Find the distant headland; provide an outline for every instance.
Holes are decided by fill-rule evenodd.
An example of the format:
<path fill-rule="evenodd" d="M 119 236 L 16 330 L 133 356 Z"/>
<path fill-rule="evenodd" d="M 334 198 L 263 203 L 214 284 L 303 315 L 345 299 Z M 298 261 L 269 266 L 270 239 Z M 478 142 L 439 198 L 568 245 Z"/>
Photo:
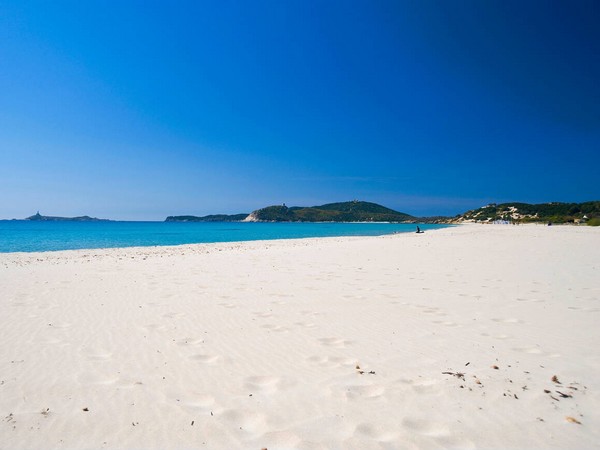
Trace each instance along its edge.
<path fill-rule="evenodd" d="M 418 217 L 391 209 L 375 203 L 355 200 L 347 202 L 332 203 L 319 206 L 305 207 L 280 205 L 268 206 L 249 213 L 230 215 L 225 214 L 202 216 L 187 215 L 183 216 L 168 216 L 166 222 L 212 222 L 216 221 L 229 222 L 374 222 L 455 224 L 466 223 L 490 223 L 501 221 L 516 223 L 587 223 L 593 226 L 600 221 L 600 200 L 581 203 L 570 203 L 554 202 L 539 204 L 530 204 L 517 202 L 487 205 L 452 217 L 441 216 L 429 217 Z"/>
<path fill-rule="evenodd" d="M 516 223 L 535 223 L 546 222 L 559 224 L 564 223 L 587 223 L 591 225 L 600 224 L 600 201 L 591 201 L 580 203 L 570 203 L 554 202 L 539 204 L 530 204 L 517 202 L 497 204 L 493 203 L 458 215 L 448 220 L 451 223 L 487 223 L 501 221 Z"/>
<path fill-rule="evenodd" d="M 34 221 L 62 221 L 85 222 L 107 222 L 111 220 L 107 219 L 101 219 L 88 216 L 68 217 L 45 216 L 41 215 L 38 210 L 36 214 L 26 218 L 25 220 Z"/>
<path fill-rule="evenodd" d="M 180 216 L 168 216 L 164 222 L 242 222 L 248 217 L 248 213 L 246 213 L 232 215 L 220 214 L 203 216 L 199 217 L 199 216 L 186 215 Z"/>
<path fill-rule="evenodd" d="M 404 222 L 408 223 L 417 221 L 416 217 L 390 209 L 374 203 L 360 201 L 334 203 L 310 207 L 287 207 L 285 204 L 265 207 L 248 214 L 224 215 L 215 215 L 199 217 L 193 216 L 168 216 L 166 222 L 207 222 L 211 221 L 250 222 Z"/>

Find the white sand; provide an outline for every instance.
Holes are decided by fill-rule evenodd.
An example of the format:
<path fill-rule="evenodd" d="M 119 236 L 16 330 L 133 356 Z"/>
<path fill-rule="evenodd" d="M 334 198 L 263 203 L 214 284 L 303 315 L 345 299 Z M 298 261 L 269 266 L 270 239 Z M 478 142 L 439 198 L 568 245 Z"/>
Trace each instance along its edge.
<path fill-rule="evenodd" d="M 0 448 L 149 448 L 272 449 L 535 448 L 599 448 L 600 436 L 600 230 L 589 227 L 499 226 L 468 225 L 444 230 L 371 238 L 344 238 L 167 247 L 0 255 Z M 463 373 L 464 378 L 442 372 Z"/>

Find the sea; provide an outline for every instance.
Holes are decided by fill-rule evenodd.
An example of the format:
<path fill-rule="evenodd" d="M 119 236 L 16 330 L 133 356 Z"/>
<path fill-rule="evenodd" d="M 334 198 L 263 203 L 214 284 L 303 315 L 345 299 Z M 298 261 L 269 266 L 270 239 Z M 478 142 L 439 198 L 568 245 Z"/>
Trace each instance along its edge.
<path fill-rule="evenodd" d="M 416 232 L 416 224 L 378 223 L 291 223 L 215 222 L 130 222 L 124 221 L 76 222 L 7 220 L 0 220 L 0 253 L 15 252 L 39 252 L 64 250 L 151 246 L 165 246 L 186 244 L 305 238 L 351 236 L 372 236 L 411 232 Z M 446 227 L 449 225 L 425 224 L 418 224 L 423 231 Z"/>

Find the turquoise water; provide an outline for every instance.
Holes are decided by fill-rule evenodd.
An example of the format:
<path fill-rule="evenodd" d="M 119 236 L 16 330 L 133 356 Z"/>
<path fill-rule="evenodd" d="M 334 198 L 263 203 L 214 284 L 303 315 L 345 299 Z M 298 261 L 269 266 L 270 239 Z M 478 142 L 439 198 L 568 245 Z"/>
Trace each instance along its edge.
<path fill-rule="evenodd" d="M 237 223 L 221 222 L 199 223 L 155 222 L 45 222 L 23 221 L 0 221 L 0 252 L 29 252 L 143 246 L 156 246 L 198 243 L 206 243 L 320 237 L 345 236 L 371 236 L 389 234 L 400 232 L 414 232 L 417 226 L 413 224 L 366 223 Z M 446 227 L 444 225 L 419 225 L 422 230 L 427 230 Z"/>

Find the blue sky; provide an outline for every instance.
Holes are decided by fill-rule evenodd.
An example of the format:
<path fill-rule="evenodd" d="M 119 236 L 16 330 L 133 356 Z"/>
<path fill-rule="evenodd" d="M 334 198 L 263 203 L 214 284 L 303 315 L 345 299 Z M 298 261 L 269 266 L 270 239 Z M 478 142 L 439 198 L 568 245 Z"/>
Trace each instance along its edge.
<path fill-rule="evenodd" d="M 270 204 L 311 205 L 355 199 L 372 201 L 415 215 L 451 215 L 492 202 L 588 201 L 600 199 L 600 3 L 596 1 L 312 1 L 87 2 L 3 1 L 0 5 L 0 218 L 26 217 L 38 210 L 47 215 L 89 215 L 116 219 L 161 220 L 168 215 L 248 212 Z"/>

